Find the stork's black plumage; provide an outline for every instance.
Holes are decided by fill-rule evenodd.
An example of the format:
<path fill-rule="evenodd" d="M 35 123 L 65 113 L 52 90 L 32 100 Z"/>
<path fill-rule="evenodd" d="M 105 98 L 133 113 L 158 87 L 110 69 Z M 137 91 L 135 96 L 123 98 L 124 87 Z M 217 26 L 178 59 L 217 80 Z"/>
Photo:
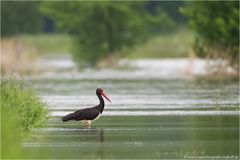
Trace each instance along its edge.
<path fill-rule="evenodd" d="M 103 99 L 102 96 L 106 98 L 107 100 L 111 102 L 108 98 L 104 93 L 102 89 L 100 88 L 99 87 L 96 91 L 96 95 L 98 96 L 100 102 L 99 105 L 95 106 L 96 107 L 82 109 L 69 114 L 63 117 L 62 120 L 65 122 L 71 120 L 81 121 L 86 120 L 90 126 L 91 121 L 97 118 L 103 112 L 105 104 Z"/>

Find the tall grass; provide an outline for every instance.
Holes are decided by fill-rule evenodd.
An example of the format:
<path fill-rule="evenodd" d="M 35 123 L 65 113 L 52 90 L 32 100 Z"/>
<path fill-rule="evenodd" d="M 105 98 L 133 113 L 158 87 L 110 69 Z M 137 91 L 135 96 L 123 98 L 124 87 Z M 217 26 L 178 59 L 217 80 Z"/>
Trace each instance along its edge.
<path fill-rule="evenodd" d="M 35 49 L 37 55 L 51 55 L 58 54 L 56 55 L 63 54 L 70 54 L 70 53 L 72 49 L 72 38 L 70 35 L 64 34 L 40 34 L 38 35 L 25 35 L 21 36 L 21 39 L 23 46 L 36 48 Z"/>
<path fill-rule="evenodd" d="M 161 34 L 154 37 L 150 39 L 145 43 L 144 44 L 135 46 L 134 48 L 123 52 L 126 58 L 134 59 L 151 58 L 177 58 L 188 57 L 190 53 L 190 51 L 192 47 L 193 41 L 194 40 L 193 33 L 189 30 L 183 27 L 184 28 L 180 28 L 172 33 Z"/>
<path fill-rule="evenodd" d="M 47 116 L 48 111 L 45 102 L 44 104 L 32 89 L 30 89 L 24 88 L 23 83 L 22 81 L 10 80 L 2 80 L 1 83 L 1 103 L 2 109 L 6 110 L 9 114 L 9 118 L 15 121 L 19 124 L 22 132 L 28 131 L 32 128 L 39 127 L 45 124 Z"/>
<path fill-rule="evenodd" d="M 1 91 L 0 95 L 1 109 L 1 140 L 2 138 L 1 145 L 1 158 L 19 158 L 20 153 L 20 149 L 19 144 L 23 136 L 27 136 L 30 130 L 33 128 L 39 127 L 45 125 L 46 121 L 48 117 L 48 110 L 45 103 L 43 103 L 33 90 L 25 88 L 22 81 L 20 82 L 12 79 L 10 80 L 1 80 Z"/>

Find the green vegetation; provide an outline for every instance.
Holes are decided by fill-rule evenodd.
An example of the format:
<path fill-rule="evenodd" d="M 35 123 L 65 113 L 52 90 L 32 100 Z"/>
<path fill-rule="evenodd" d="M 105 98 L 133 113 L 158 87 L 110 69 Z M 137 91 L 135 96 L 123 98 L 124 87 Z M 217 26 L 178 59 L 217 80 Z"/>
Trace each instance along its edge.
<path fill-rule="evenodd" d="M 189 56 L 189 52 L 191 48 L 193 41 L 193 33 L 189 30 L 182 28 L 170 34 L 165 34 L 159 35 L 153 38 L 148 40 L 145 44 L 137 46 L 132 49 L 125 51 L 124 54 L 127 57 L 132 59 L 151 58 L 174 58 L 185 57 Z"/>
<path fill-rule="evenodd" d="M 239 1 L 197 1 L 195 2 L 190 2 L 186 7 L 182 9 L 182 12 L 188 17 L 190 26 L 196 31 L 195 50 L 199 56 L 207 56 L 211 58 L 220 58 L 227 59 L 232 63 L 238 63 L 239 50 L 238 46 L 239 46 Z"/>
<path fill-rule="evenodd" d="M 181 28 L 176 31 L 166 34 L 160 34 L 150 39 L 145 43 L 141 45 L 137 45 L 134 47 L 129 49 L 125 49 L 116 53 L 121 57 L 125 57 L 133 59 L 148 58 L 172 58 L 187 57 L 189 54 L 189 50 L 192 46 L 193 40 L 194 40 L 193 33 L 189 30 L 185 28 Z M 20 36 L 20 40 L 25 52 L 34 51 L 39 55 L 60 54 L 70 54 L 73 46 L 72 45 L 73 38 L 69 35 L 65 34 L 48 34 L 28 35 L 24 35 Z M 33 49 L 26 49 L 28 48 L 35 48 Z"/>
<path fill-rule="evenodd" d="M 1 159 L 9 158 L 21 158 L 18 156 L 21 156 L 20 151 L 21 132 L 20 126 L 16 123 L 19 123 L 16 121 L 12 119 L 14 118 L 10 118 L 10 111 L 5 108 L 2 103 L 3 99 L 1 97 Z"/>
<path fill-rule="evenodd" d="M 170 28 L 175 24 L 166 13 L 159 11 L 157 15 L 151 15 L 145 8 L 145 2 L 114 2 L 110 1 L 98 2 L 80 2 L 72 1 L 70 2 L 49 2 L 43 3 L 41 10 L 44 13 L 55 21 L 57 26 L 61 29 L 65 30 L 76 35 L 75 49 L 73 53 L 76 61 L 79 63 L 86 61 L 91 64 L 93 64 L 105 57 L 111 57 L 112 55 L 126 47 L 131 47 L 147 38 L 154 31 L 158 31 L 164 28 Z"/>
<path fill-rule="evenodd" d="M 74 59 L 78 64 L 85 64 L 84 61 L 90 64 L 94 64 L 105 59 L 112 61 L 116 55 L 134 58 L 154 58 L 181 57 L 189 54 L 190 45 L 192 45 L 198 56 L 203 57 L 228 60 L 230 65 L 238 67 L 239 47 L 239 11 L 239 5 L 237 1 L 193 1 L 189 2 L 181 1 L 177 2 L 159 1 L 144 1 L 138 2 L 126 1 L 122 2 L 118 1 L 63 1 L 57 2 L 53 1 L 49 2 L 33 1 L 1 1 L 2 20 L 1 37 L 12 36 L 16 36 L 12 47 L 17 57 L 21 54 L 22 44 L 31 47 L 28 51 L 41 54 L 56 53 L 73 53 Z M 192 35 L 189 34 L 178 37 L 185 31 L 178 31 L 178 26 L 184 26 L 187 19 L 192 28 L 195 32 L 195 44 L 192 44 Z M 32 36 L 22 36 L 22 34 L 28 34 L 40 32 L 50 32 L 59 33 L 60 30 L 73 36 L 42 35 Z"/>
<path fill-rule="evenodd" d="M 18 34 L 23 33 L 35 33 L 40 31 L 41 29 L 42 16 L 40 14 L 38 10 L 39 5 L 39 1 L 1 1 L 1 37 L 4 36 L 9 36 Z"/>
<path fill-rule="evenodd" d="M 23 57 L 24 64 L 34 59 L 35 55 L 50 54 L 61 54 L 72 53 L 75 61 L 80 65 L 96 65 L 97 67 L 116 66 L 116 59 L 122 57 L 134 59 L 141 58 L 172 58 L 185 57 L 195 55 L 209 59 L 221 59 L 224 63 L 214 64 L 209 64 L 210 72 L 214 75 L 226 75 L 235 76 L 235 72 L 229 73 L 226 68 L 230 66 L 239 69 L 238 61 L 239 57 L 239 18 L 239 6 L 237 1 L 202 1 L 186 2 L 144 1 L 138 2 L 126 1 L 122 2 L 118 1 L 63 1 L 59 2 L 51 1 L 46 1 L 42 2 L 38 1 L 31 2 L 25 1 L 17 2 L 19 1 L 1 1 L 2 11 L 2 36 L 15 36 L 8 39 L 4 38 L 1 40 L 11 40 L 4 44 L 6 59 L 2 66 L 4 73 L 10 73 L 16 61 L 7 61 L 16 57 Z M 187 19 L 194 32 L 193 33 L 186 29 L 178 29 L 185 25 Z M 49 35 L 44 34 L 34 35 L 29 34 L 41 31 L 55 32 Z M 51 26 L 52 30 L 47 27 Z"/>
<path fill-rule="evenodd" d="M 1 140 L 2 138 L 1 146 L 2 158 L 19 158 L 20 153 L 20 149 L 19 145 L 21 137 L 25 136 L 29 133 L 30 129 L 42 126 L 45 124 L 48 116 L 48 111 L 46 107 L 46 104 L 42 102 L 34 92 L 33 90 L 24 88 L 23 83 L 13 80 L 1 80 L 1 95 L 0 93 L 1 100 Z"/>
<path fill-rule="evenodd" d="M 47 117 L 48 109 L 47 111 L 46 104 L 42 102 L 41 101 L 39 97 L 38 97 L 32 89 L 28 89 L 24 88 L 23 83 L 18 81 L 12 80 L 2 80 L 1 83 L 1 107 L 4 111 L 6 110 L 9 118 L 14 120 L 15 122 L 19 124 L 22 132 L 23 133 L 30 130 L 32 128 L 39 127 L 45 124 Z"/>
<path fill-rule="evenodd" d="M 34 48 L 34 50 L 38 55 L 53 54 L 67 54 L 71 52 L 72 44 L 72 38 L 70 35 L 64 34 L 45 34 L 31 35 L 27 34 L 29 35 L 22 35 L 20 38 L 21 42 L 24 47 L 30 48 Z"/>

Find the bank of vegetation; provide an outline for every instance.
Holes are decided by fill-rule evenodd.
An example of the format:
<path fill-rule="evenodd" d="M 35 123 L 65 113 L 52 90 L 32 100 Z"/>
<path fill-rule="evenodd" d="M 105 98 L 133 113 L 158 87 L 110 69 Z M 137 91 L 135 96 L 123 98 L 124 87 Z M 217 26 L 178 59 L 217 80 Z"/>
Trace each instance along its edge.
<path fill-rule="evenodd" d="M 1 91 L 0 95 L 1 101 L 0 100 L 1 106 L 1 158 L 5 159 L 6 158 L 18 158 L 21 154 L 20 143 L 22 138 L 30 135 L 31 129 L 39 127 L 44 126 L 48 117 L 48 111 L 47 106 L 36 94 L 33 90 L 25 87 L 22 81 L 18 81 L 11 79 L 7 80 L 1 80 Z"/>

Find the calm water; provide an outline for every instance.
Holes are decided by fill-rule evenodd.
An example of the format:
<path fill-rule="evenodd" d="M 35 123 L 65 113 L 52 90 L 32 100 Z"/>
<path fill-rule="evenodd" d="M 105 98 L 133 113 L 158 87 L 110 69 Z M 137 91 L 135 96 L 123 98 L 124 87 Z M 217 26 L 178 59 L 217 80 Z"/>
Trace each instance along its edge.
<path fill-rule="evenodd" d="M 29 138 L 24 140 L 22 147 L 27 153 L 26 158 L 45 158 L 92 159 L 101 159 L 105 158 L 120 159 L 129 159 L 133 158 L 138 159 L 181 158 L 192 158 L 197 157 L 214 158 L 238 158 L 239 152 L 239 119 L 238 82 L 230 81 L 214 81 L 210 82 L 193 80 L 138 80 L 140 79 L 125 80 L 85 79 L 80 80 L 62 79 L 43 79 L 41 80 L 29 80 L 28 83 L 32 85 L 39 93 L 42 99 L 49 104 L 51 112 L 50 118 L 46 127 L 34 130 L 34 134 Z M 112 104 L 107 102 L 103 114 L 98 120 L 93 122 L 91 130 L 83 127 L 79 122 L 71 121 L 64 124 L 61 120 L 62 116 L 75 110 L 96 105 L 98 101 L 94 91 L 98 87 L 102 87 L 107 95 L 112 100 Z"/>

